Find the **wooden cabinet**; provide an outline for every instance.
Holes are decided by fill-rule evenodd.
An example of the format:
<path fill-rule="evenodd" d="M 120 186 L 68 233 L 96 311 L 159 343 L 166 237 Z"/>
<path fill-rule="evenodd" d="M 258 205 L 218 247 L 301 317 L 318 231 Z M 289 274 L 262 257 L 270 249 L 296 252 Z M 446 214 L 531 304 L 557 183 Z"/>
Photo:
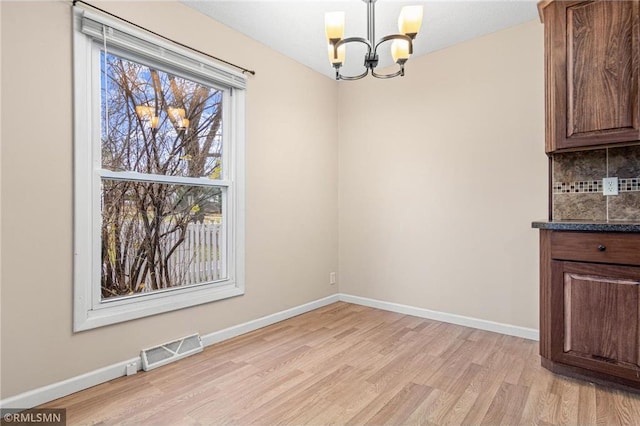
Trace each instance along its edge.
<path fill-rule="evenodd" d="M 551 231 L 542 230 L 541 235 L 541 307 L 540 347 L 545 366 L 555 371 L 566 373 L 575 372 L 640 388 L 640 234 L 623 234 Z"/>
<path fill-rule="evenodd" d="M 640 285 L 640 268 L 613 266 L 604 267 L 583 263 L 552 261 L 552 291 L 556 293 L 552 310 L 555 314 L 555 320 L 562 324 L 562 329 L 552 337 L 552 360 L 633 380 L 638 378 L 640 371 L 640 348 L 638 344 L 639 318 L 638 300 Z"/>
<path fill-rule="evenodd" d="M 562 1 L 544 2 L 539 5 L 545 26 L 546 106 L 546 153 L 587 147 L 640 141 L 639 74 L 640 33 L 639 0 L 629 1 Z"/>

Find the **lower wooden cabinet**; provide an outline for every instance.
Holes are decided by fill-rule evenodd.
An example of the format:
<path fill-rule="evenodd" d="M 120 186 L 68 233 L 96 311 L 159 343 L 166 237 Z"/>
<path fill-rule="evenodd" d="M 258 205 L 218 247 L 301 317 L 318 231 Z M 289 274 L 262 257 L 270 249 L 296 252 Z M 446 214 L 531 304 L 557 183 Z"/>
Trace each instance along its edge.
<path fill-rule="evenodd" d="M 638 337 L 640 314 L 638 303 L 640 284 L 640 267 L 609 266 L 559 261 L 552 261 L 552 291 L 556 293 L 552 307 L 555 312 L 556 320 L 562 323 L 562 330 L 552 338 L 552 360 L 633 379 L 637 377 L 640 370 L 640 349 Z"/>
<path fill-rule="evenodd" d="M 606 234 L 557 231 L 541 231 L 541 313 L 540 342 L 541 356 L 548 361 L 545 366 L 559 367 L 567 366 L 584 375 L 595 373 L 596 377 L 608 379 L 624 384 L 640 388 L 640 263 L 627 253 L 631 249 L 640 254 L 640 234 Z M 624 265 L 605 263 L 612 258 L 632 265 Z M 572 244 L 573 250 L 565 250 L 568 243 Z M 585 257 L 591 261 L 584 262 Z"/>

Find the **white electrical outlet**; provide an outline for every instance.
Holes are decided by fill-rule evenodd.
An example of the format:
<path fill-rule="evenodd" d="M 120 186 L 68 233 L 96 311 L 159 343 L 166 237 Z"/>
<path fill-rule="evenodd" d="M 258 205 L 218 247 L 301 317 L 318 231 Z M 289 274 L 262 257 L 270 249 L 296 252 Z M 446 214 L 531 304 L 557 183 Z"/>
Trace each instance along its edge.
<path fill-rule="evenodd" d="M 618 195 L 618 178 L 616 177 L 611 177 L 607 178 L 603 178 L 603 195 L 607 196 L 608 195 Z"/>
<path fill-rule="evenodd" d="M 126 375 L 129 376 L 137 373 L 137 363 L 133 362 L 126 365 Z"/>
<path fill-rule="evenodd" d="M 336 273 L 334 272 L 330 272 L 329 277 L 329 284 L 331 285 L 335 285 L 336 283 Z"/>

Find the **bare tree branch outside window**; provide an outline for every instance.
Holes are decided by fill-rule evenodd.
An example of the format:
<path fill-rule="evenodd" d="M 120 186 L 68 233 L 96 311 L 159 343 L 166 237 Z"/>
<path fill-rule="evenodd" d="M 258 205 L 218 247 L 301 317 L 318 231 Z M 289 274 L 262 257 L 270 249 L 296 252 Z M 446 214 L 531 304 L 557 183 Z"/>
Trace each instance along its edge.
<path fill-rule="evenodd" d="M 101 287 L 103 299 L 136 294 L 214 281 L 224 278 L 222 227 L 222 213 L 223 187 L 153 182 L 153 175 L 220 179 L 222 169 L 223 91 L 108 53 L 105 59 L 102 51 L 102 168 L 106 170 L 136 172 L 146 176 L 144 180 L 102 178 L 101 219 L 102 255 Z"/>

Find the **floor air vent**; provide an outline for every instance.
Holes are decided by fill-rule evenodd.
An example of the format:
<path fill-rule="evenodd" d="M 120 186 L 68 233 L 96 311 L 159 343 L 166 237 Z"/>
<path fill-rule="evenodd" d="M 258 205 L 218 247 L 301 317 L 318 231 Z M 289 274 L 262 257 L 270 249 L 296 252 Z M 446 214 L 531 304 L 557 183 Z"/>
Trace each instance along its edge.
<path fill-rule="evenodd" d="M 142 350 L 141 354 L 143 371 L 147 371 L 202 351 L 203 345 L 199 335 L 195 334 L 148 349 Z"/>

